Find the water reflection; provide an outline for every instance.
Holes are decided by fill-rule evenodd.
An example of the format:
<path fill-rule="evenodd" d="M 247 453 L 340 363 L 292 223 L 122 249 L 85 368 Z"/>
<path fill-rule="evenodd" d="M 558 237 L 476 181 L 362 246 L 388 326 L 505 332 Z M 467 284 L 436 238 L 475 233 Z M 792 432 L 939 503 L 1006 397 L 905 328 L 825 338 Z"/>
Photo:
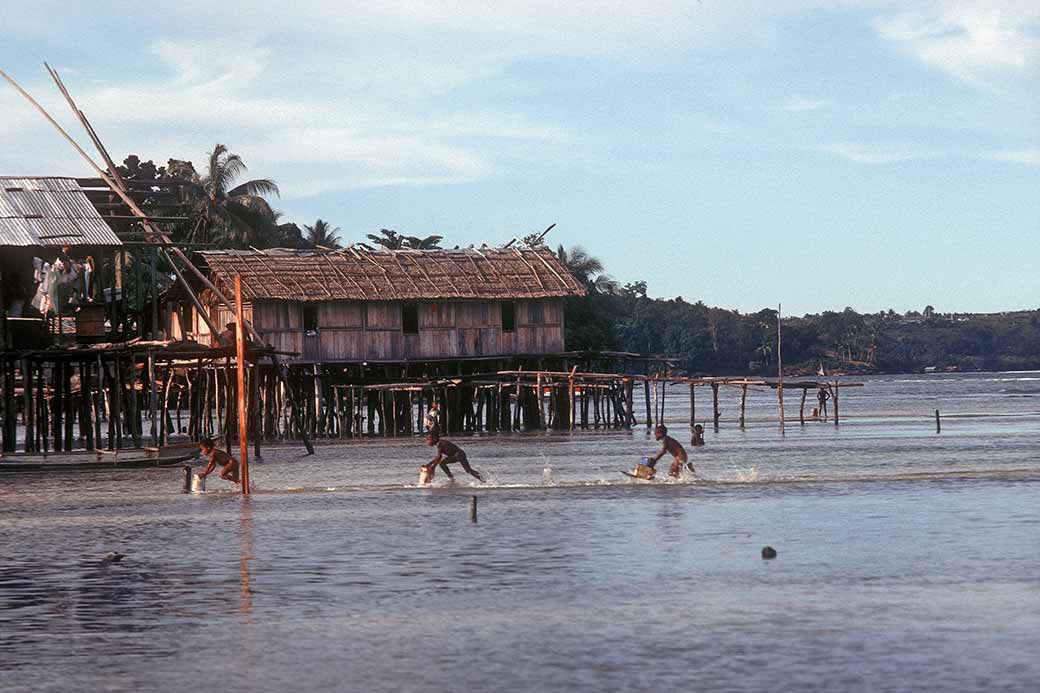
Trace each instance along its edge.
<path fill-rule="evenodd" d="M 249 496 L 242 496 L 239 530 L 240 548 L 239 570 L 240 576 L 240 603 L 238 612 L 246 616 L 247 623 L 251 620 L 252 606 L 252 593 L 250 567 L 253 556 L 253 512 L 252 501 Z"/>

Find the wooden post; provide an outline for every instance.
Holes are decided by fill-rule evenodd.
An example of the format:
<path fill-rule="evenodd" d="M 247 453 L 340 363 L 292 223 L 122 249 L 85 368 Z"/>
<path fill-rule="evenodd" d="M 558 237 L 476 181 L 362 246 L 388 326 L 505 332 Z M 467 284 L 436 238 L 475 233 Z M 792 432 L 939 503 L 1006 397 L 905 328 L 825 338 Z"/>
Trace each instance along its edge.
<path fill-rule="evenodd" d="M 249 418 L 252 425 L 254 441 L 254 456 L 257 460 L 261 457 L 260 450 L 261 431 L 262 421 L 262 413 L 260 407 L 260 398 L 259 365 L 258 361 L 252 364 L 250 376 L 250 407 L 251 415 Z"/>
<path fill-rule="evenodd" d="M 569 408 L 570 416 L 569 429 L 573 431 L 575 424 L 575 417 L 576 413 L 575 406 L 576 406 L 575 399 L 575 389 L 574 376 L 578 366 L 574 366 L 572 369 L 568 380 L 569 384 Z"/>
<path fill-rule="evenodd" d="M 141 444 L 139 432 L 140 420 L 140 414 L 138 404 L 136 384 L 138 380 L 136 366 L 136 358 L 132 353 L 130 357 L 129 386 L 129 396 L 126 410 L 128 417 L 129 429 L 132 445 L 139 448 Z"/>
<path fill-rule="evenodd" d="M 625 429 L 630 429 L 635 422 L 634 405 L 634 384 L 632 380 L 628 378 L 624 379 L 626 404 L 625 423 Z"/>
<path fill-rule="evenodd" d="M 645 403 L 646 427 L 649 428 L 652 426 L 651 403 L 650 392 L 650 384 L 649 380 L 644 380 L 644 395 Z"/>
<path fill-rule="evenodd" d="M 691 383 L 689 387 L 690 393 L 690 423 L 691 433 L 696 424 L 696 414 L 695 391 L 695 385 Z"/>
<path fill-rule="evenodd" d="M 935 411 L 935 416 L 936 432 L 937 434 L 941 433 L 941 427 L 940 412 L 937 408 Z"/>
<path fill-rule="evenodd" d="M 660 400 L 659 389 L 659 384 L 655 377 L 653 385 L 653 396 L 654 400 L 653 404 L 654 416 L 654 425 L 655 427 L 660 424 L 659 411 L 659 404 Z"/>
<path fill-rule="evenodd" d="M 157 377 L 155 363 L 155 353 L 152 349 L 148 354 L 148 375 L 150 388 L 149 397 L 150 433 L 152 441 L 152 445 L 158 447 L 160 443 L 160 438 L 158 428 L 158 400 Z M 153 283 L 154 281 L 154 259 L 153 261 Z"/>
<path fill-rule="evenodd" d="M 2 448 L 3 452 L 16 452 L 16 440 L 17 422 L 14 389 L 13 363 L 5 359 L 0 362 L 2 370 L 3 402 L 3 423 L 2 428 L 3 440 Z"/>
<path fill-rule="evenodd" d="M 748 386 L 745 384 L 741 386 L 741 394 L 739 414 L 739 427 L 742 431 L 745 427 L 745 413 L 746 401 Z"/>
<path fill-rule="evenodd" d="M 46 384 L 44 364 L 41 360 L 38 367 L 37 380 L 37 389 L 38 427 L 39 442 L 37 445 L 37 453 L 42 449 L 45 454 L 49 449 L 49 421 L 48 417 L 49 413 L 45 397 L 45 390 Z"/>
<path fill-rule="evenodd" d="M 471 496 L 470 511 L 470 519 L 472 523 L 477 523 L 477 496 Z"/>
<path fill-rule="evenodd" d="M 240 274 L 235 274 L 236 327 L 236 342 L 238 413 L 238 421 L 239 443 L 241 459 L 241 478 L 242 492 L 244 496 L 250 496 L 248 461 L 248 423 L 246 401 L 245 372 L 245 337 Z"/>
<path fill-rule="evenodd" d="M 804 426 L 805 422 L 804 415 L 804 411 L 805 403 L 807 395 L 808 388 L 803 386 L 800 407 L 799 417 L 800 421 L 800 425 Z"/>
<path fill-rule="evenodd" d="M 35 440 L 35 406 L 33 394 L 33 373 L 34 365 L 27 359 L 22 359 L 23 394 L 23 402 L 25 417 L 25 452 L 30 453 L 36 451 Z"/>
<path fill-rule="evenodd" d="M 63 450 L 63 430 L 64 366 L 64 361 L 55 361 L 52 367 L 52 382 L 53 382 L 51 403 L 53 447 L 56 452 Z"/>
<path fill-rule="evenodd" d="M 833 398 L 834 421 L 834 425 L 837 427 L 839 424 L 839 404 L 838 400 L 839 396 L 839 389 L 838 380 L 836 379 L 834 384 L 833 393 L 832 400 Z"/>
<path fill-rule="evenodd" d="M 718 400 L 719 384 L 716 382 L 712 382 L 711 385 L 713 400 L 713 426 L 716 433 L 719 429 L 719 420 L 720 416 L 718 404 Z"/>
<path fill-rule="evenodd" d="M 782 355 L 782 324 L 781 309 L 782 305 L 778 303 L 777 320 L 777 356 L 778 384 L 777 388 L 778 394 L 779 414 L 780 428 L 782 435 L 785 431 L 784 401 L 783 396 L 783 378 Z"/>

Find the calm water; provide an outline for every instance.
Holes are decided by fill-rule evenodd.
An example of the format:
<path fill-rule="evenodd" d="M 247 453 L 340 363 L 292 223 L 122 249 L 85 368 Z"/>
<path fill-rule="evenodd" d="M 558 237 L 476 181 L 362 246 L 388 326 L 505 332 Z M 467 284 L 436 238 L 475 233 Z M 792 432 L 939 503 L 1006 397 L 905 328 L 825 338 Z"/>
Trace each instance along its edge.
<path fill-rule="evenodd" d="M 794 425 L 782 439 L 775 423 L 776 393 L 754 393 L 749 400 L 750 427 L 743 433 L 728 422 L 691 456 L 703 481 L 651 484 L 630 481 L 616 473 L 655 448 L 644 430 L 460 439 L 475 465 L 492 479 L 488 486 L 413 488 L 418 465 L 432 456 L 417 439 L 319 446 L 317 455 L 304 458 L 298 445 L 269 449 L 251 471 L 259 492 L 246 502 L 213 477 L 207 495 L 181 495 L 177 470 L 140 470 L 72 475 L 0 476 L 0 690 L 652 690 L 1036 690 L 1040 682 L 1040 469 L 1035 439 L 1040 421 L 1040 373 L 869 378 L 867 387 L 842 396 L 843 425 Z M 666 400 L 674 434 L 688 440 L 689 390 L 674 388 Z M 736 415 L 737 391 L 723 391 L 724 416 Z M 469 498 L 479 496 L 479 523 L 468 522 Z M 930 418 L 937 407 L 947 416 L 939 437 Z M 99 562 L 112 549 L 128 555 L 117 564 Z M 780 551 L 774 562 L 758 557 L 766 543 Z M 797 416 L 798 397 L 788 395 L 788 416 Z M 698 408 L 711 402 L 698 390 Z"/>

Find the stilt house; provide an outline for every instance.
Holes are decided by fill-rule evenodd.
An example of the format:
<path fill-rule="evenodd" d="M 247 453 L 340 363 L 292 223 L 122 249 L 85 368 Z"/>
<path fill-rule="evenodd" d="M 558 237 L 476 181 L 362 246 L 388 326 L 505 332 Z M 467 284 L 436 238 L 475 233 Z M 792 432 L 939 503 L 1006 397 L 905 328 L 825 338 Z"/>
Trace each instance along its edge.
<path fill-rule="evenodd" d="M 232 293 L 235 274 L 241 277 L 245 314 L 269 346 L 295 354 L 296 363 L 394 362 L 475 357 L 551 354 L 564 351 L 564 298 L 584 295 L 585 289 L 548 249 L 487 248 L 454 250 L 372 250 L 352 246 L 342 251 L 269 250 L 265 251 L 207 251 L 200 253 L 210 270 L 212 280 L 223 291 Z M 223 325 L 234 321 L 234 316 L 216 302 L 204 297 L 215 323 Z M 203 321 L 195 317 L 191 326 L 201 343 L 214 341 Z"/>

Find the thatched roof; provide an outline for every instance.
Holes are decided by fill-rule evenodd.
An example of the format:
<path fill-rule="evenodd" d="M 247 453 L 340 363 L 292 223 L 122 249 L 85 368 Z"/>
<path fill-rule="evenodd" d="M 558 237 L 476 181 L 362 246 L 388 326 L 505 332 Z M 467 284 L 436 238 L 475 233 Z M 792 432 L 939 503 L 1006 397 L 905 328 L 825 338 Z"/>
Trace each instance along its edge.
<path fill-rule="evenodd" d="M 422 250 L 372 251 L 355 246 L 340 251 L 305 251 L 280 249 L 263 251 L 205 251 L 200 253 L 210 268 L 215 282 L 231 291 L 236 273 L 242 277 L 243 297 L 248 300 L 261 299 L 303 301 L 354 300 L 381 301 L 410 300 L 480 299 L 490 300 L 552 298 L 585 295 L 585 288 L 562 265 L 549 249 L 486 248 L 455 250 Z"/>
<path fill-rule="evenodd" d="M 122 244 L 93 205 L 75 179 L 56 177 L 0 177 L 0 246 L 35 246 L 94 245 L 117 246 Z"/>

